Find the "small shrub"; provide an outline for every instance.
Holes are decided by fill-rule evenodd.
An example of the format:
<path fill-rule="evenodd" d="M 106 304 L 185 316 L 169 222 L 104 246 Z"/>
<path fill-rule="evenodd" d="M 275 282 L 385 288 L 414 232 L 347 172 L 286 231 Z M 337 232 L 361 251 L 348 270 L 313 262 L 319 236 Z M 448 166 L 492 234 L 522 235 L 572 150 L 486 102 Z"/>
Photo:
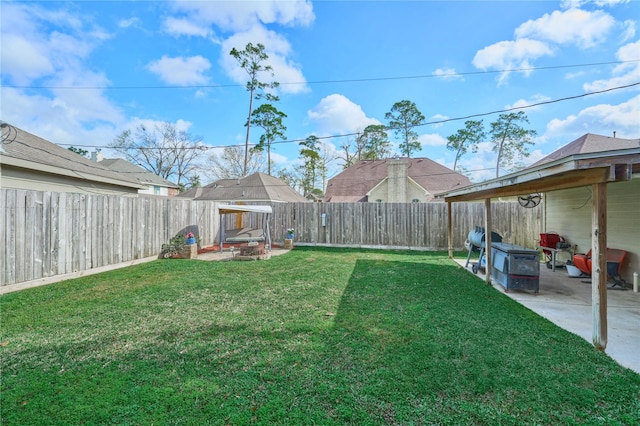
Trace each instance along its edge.
<path fill-rule="evenodd" d="M 185 249 L 186 245 L 185 240 L 185 236 L 181 234 L 177 234 L 167 243 L 163 244 L 161 249 L 160 258 L 170 258 L 182 255 Z"/>

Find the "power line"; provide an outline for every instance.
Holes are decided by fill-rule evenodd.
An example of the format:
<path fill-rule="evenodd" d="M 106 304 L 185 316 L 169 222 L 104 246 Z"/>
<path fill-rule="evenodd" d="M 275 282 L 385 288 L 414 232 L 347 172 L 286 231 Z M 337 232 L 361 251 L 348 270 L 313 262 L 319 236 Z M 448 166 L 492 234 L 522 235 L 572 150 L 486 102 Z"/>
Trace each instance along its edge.
<path fill-rule="evenodd" d="M 469 115 L 465 116 L 426 122 L 415 127 L 420 127 L 428 125 L 439 124 L 454 121 L 458 121 L 478 117 L 519 110 L 526 109 L 538 106 L 566 101 L 604 93 L 628 88 L 640 85 L 640 82 L 636 82 L 628 85 L 620 86 L 582 94 L 560 98 L 555 100 L 543 101 L 532 104 L 488 112 Z M 356 132 L 347 134 L 328 136 L 318 137 L 318 139 L 324 139 L 344 137 L 359 135 L 361 132 Z M 293 139 L 295 140 L 280 141 L 272 142 L 278 144 L 285 143 L 300 142 L 307 139 Z M 385 126 L 385 130 L 393 130 L 393 127 Z"/>
<path fill-rule="evenodd" d="M 628 88 L 640 85 L 640 81 L 630 84 L 577 95 L 569 96 L 553 100 L 543 101 L 527 105 L 515 107 L 458 117 L 426 122 L 414 127 L 420 127 L 429 125 L 438 124 L 454 121 L 466 120 L 472 118 L 485 116 L 519 110 L 566 101 Z M 231 145 L 205 146 L 186 147 L 183 149 L 190 149 L 207 150 L 225 148 L 244 147 L 244 144 L 233 144 Z M 353 132 L 337 135 L 317 136 L 316 139 L 329 139 L 353 136 L 361 134 L 361 132 Z M 271 142 L 271 144 L 283 144 L 304 142 L 306 138 L 295 139 Z M 89 147 L 96 148 L 114 148 L 107 146 L 86 145 L 72 144 L 57 144 L 61 146 Z M 161 147 L 137 147 L 136 149 L 142 150 L 149 149 L 165 149 Z M 393 130 L 394 128 L 385 125 L 385 130 Z"/>
<path fill-rule="evenodd" d="M 326 84 L 400 80 L 435 78 L 458 77 L 477 75 L 499 74 L 509 72 L 523 72 L 560 69 L 575 68 L 622 64 L 640 62 L 640 58 L 635 60 L 602 62 L 578 64 L 560 65 L 540 67 L 532 67 L 508 69 L 445 73 L 445 74 L 432 74 L 409 76 L 381 77 L 329 80 L 321 80 L 305 82 L 292 82 L 278 83 L 281 85 L 303 85 Z M 227 84 L 205 85 L 182 85 L 178 86 L 162 85 L 151 85 L 147 86 L 137 85 L 115 86 L 67 86 L 45 85 L 35 86 L 2 84 L 1 87 L 20 89 L 45 89 L 68 90 L 131 90 L 144 89 L 149 90 L 172 89 L 205 89 L 239 87 L 246 87 L 246 84 Z"/>

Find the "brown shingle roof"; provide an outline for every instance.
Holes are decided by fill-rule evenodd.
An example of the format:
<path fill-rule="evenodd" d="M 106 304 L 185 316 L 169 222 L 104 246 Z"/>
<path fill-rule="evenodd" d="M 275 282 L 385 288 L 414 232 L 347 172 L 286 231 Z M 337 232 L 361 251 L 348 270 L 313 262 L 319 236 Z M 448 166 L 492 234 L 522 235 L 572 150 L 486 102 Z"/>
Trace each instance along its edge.
<path fill-rule="evenodd" d="M 208 200 L 232 202 L 242 201 L 245 202 L 308 202 L 305 198 L 284 182 L 276 178 L 259 172 L 242 178 L 236 179 L 225 179 L 219 180 L 203 187 L 193 188 L 180 194 L 180 197 L 192 198 L 198 200 Z"/>
<path fill-rule="evenodd" d="M 387 177 L 387 160 L 366 160 L 360 161 L 329 180 L 324 200 L 331 202 L 342 202 L 367 201 L 366 194 L 378 184 Z M 450 190 L 470 184 L 470 180 L 465 176 L 455 172 L 448 168 L 428 158 L 409 158 L 408 176 L 431 194 Z"/>

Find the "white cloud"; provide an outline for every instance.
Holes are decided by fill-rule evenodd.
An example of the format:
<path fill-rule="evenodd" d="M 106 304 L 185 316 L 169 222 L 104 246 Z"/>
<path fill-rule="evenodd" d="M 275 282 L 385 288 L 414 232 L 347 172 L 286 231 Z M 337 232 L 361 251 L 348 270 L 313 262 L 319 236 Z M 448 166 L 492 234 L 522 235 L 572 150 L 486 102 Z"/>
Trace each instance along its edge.
<path fill-rule="evenodd" d="M 564 11 L 555 11 L 535 20 L 529 20 L 518 27 L 515 31 L 516 38 L 521 39 L 525 38 L 551 42 L 558 44 L 574 44 L 582 48 L 592 47 L 604 40 L 615 24 L 614 17 L 601 10 L 591 12 L 575 8 Z"/>
<path fill-rule="evenodd" d="M 418 139 L 422 147 L 428 146 L 437 147 L 446 146 L 447 139 L 438 134 L 421 134 Z"/>
<path fill-rule="evenodd" d="M 492 150 L 492 145 L 488 142 L 483 142 L 478 145 L 478 151 L 472 155 L 466 155 L 461 157 L 458 161 L 458 165 L 468 172 L 472 181 L 479 182 L 495 178 L 496 155 Z M 448 167 L 452 167 L 453 163 Z"/>
<path fill-rule="evenodd" d="M 586 4 L 592 3 L 599 7 L 608 6 L 612 7 L 618 4 L 628 3 L 630 0 L 563 0 L 561 3 L 561 7 L 565 9 L 576 8 Z"/>
<path fill-rule="evenodd" d="M 140 22 L 139 18 L 135 17 L 134 17 L 127 19 L 123 19 L 119 21 L 118 22 L 118 27 L 123 28 L 128 28 L 138 26 Z"/>
<path fill-rule="evenodd" d="M 324 134 L 336 134 L 357 132 L 372 124 L 381 124 L 377 119 L 367 117 L 361 107 L 342 95 L 338 94 L 332 94 L 322 99 L 319 104 L 308 112 L 309 119 L 317 123 L 319 133 Z"/>
<path fill-rule="evenodd" d="M 229 53 L 233 47 L 242 50 L 249 42 L 263 44 L 269 57 L 268 63 L 272 66 L 275 80 L 282 84 L 278 90 L 282 93 L 301 93 L 309 90 L 301 70 L 301 66 L 291 61 L 291 46 L 285 37 L 267 26 L 306 26 L 312 23 L 315 18 L 311 1 L 306 0 L 290 1 L 275 1 L 207 2 L 175 2 L 174 7 L 181 16 L 170 16 L 165 21 L 165 27 L 172 35 L 182 35 L 208 37 L 213 37 L 213 26 L 223 33 L 227 32 L 231 34 L 227 39 L 215 41 L 221 44 L 220 63 L 231 78 L 241 84 L 245 84 L 247 77 L 245 71 L 239 68 L 237 62 Z M 269 80 L 266 76 L 263 81 Z"/>
<path fill-rule="evenodd" d="M 636 33 L 636 25 L 635 21 L 631 20 L 627 20 L 622 24 L 624 29 L 620 37 L 622 42 L 625 42 L 634 38 Z"/>
<path fill-rule="evenodd" d="M 629 62 L 616 65 L 612 71 L 613 76 L 609 79 L 603 80 L 598 80 L 584 85 L 584 90 L 588 92 L 603 90 L 610 88 L 622 86 L 638 82 L 638 75 L 640 75 L 640 63 L 636 62 Z M 616 56 L 619 61 L 633 61 L 638 59 L 638 52 L 640 52 L 640 40 L 623 46 L 617 51 Z"/>
<path fill-rule="evenodd" d="M 2 36 L 2 46 L 1 53 L 2 71 L 6 76 L 10 76 L 13 81 L 18 84 L 25 84 L 40 77 L 53 73 L 54 69 L 53 65 L 47 55 L 47 47 L 43 44 L 37 43 L 20 36 L 12 34 Z"/>
<path fill-rule="evenodd" d="M 209 61 L 201 56 L 183 57 L 179 57 L 171 58 L 164 55 L 160 60 L 150 63 L 147 67 L 150 71 L 157 75 L 160 79 L 169 84 L 182 85 L 206 84 L 207 78 L 203 73 L 210 69 L 211 65 Z"/>
<path fill-rule="evenodd" d="M 315 18 L 311 1 L 283 1 L 274 0 L 270 1 L 246 1 L 204 2 L 178 1 L 173 4 L 177 11 L 185 14 L 184 19 L 194 21 L 196 26 L 207 25 L 215 25 L 223 31 L 234 32 L 245 32 L 257 25 L 279 24 L 288 26 L 309 25 Z"/>
<path fill-rule="evenodd" d="M 586 108 L 581 111 L 576 115 L 571 115 L 562 120 L 560 119 L 554 119 L 548 123 L 546 132 L 548 136 L 555 136 L 567 134 L 574 134 L 581 135 L 585 133 L 592 133 L 605 135 L 609 135 L 616 131 L 618 137 L 627 138 L 637 138 L 640 133 L 640 122 L 637 117 L 640 117 L 640 94 L 626 101 L 617 105 L 605 104 L 601 104 Z"/>
<path fill-rule="evenodd" d="M 4 78 L 8 78 L 20 85 L 27 84 L 37 79 L 51 77 L 58 79 L 61 75 L 75 74 L 78 81 L 86 70 L 84 62 L 94 49 L 111 36 L 98 27 L 91 26 L 78 17 L 62 11 L 51 11 L 29 4 L 14 4 L 10 3 L 2 6 L 2 24 L 0 29 L 2 72 Z"/>
<path fill-rule="evenodd" d="M 269 58 L 265 65 L 270 65 L 273 70 L 273 77 L 266 72 L 258 78 L 264 82 L 278 81 L 281 85 L 277 91 L 293 94 L 304 92 L 309 90 L 299 65 L 292 62 L 287 59 L 291 52 L 290 43 L 280 35 L 259 26 L 253 28 L 250 32 L 238 33 L 222 42 L 221 64 L 229 76 L 239 84 L 246 84 L 248 75 L 239 65 L 236 59 L 228 54 L 233 48 L 243 50 L 249 42 L 254 44 L 262 43 L 265 47 L 265 51 Z M 301 83 L 299 84 L 286 84 L 288 83 Z"/>
<path fill-rule="evenodd" d="M 105 87 L 111 84 L 103 72 L 90 69 L 86 63 L 95 50 L 111 35 L 93 24 L 93 18 L 68 12 L 63 8 L 49 10 L 30 3 L 11 3 L 2 5 L 2 24 L 0 31 L 3 79 L 22 85 L 37 83 L 62 87 L 75 86 Z M 104 90 L 76 90 L 54 89 L 39 91 L 37 95 L 30 91 L 5 87 L 1 87 L 0 94 L 3 104 L 12 106 L 3 110 L 3 119 L 25 130 L 43 137 L 55 143 L 81 145 L 104 145 L 112 140 L 115 124 L 124 121 L 123 113 L 105 94 Z M 9 21 L 13 25 L 4 25 Z"/>
<path fill-rule="evenodd" d="M 545 14 L 540 18 L 528 20 L 516 28 L 513 41 L 502 41 L 486 47 L 478 51 L 473 60 L 473 65 L 481 69 L 511 70 L 521 68 L 532 68 L 531 62 L 545 56 L 553 56 L 560 46 L 576 46 L 581 49 L 591 48 L 606 41 L 611 32 L 617 27 L 624 27 L 623 39 L 627 38 L 636 31 L 633 21 L 622 24 L 617 24 L 615 19 L 609 14 L 602 10 L 591 11 L 579 9 L 581 1 L 563 2 L 564 10 L 558 10 Z M 499 83 L 504 82 L 509 73 L 502 73 L 499 79 Z M 612 1 L 599 3 L 612 5 L 617 2 Z"/>
<path fill-rule="evenodd" d="M 440 127 L 445 123 L 441 123 L 444 121 L 449 119 L 450 117 L 440 114 L 435 114 L 428 119 L 428 122 L 433 123 L 435 123 L 430 125 L 434 128 L 438 128 Z"/>
<path fill-rule="evenodd" d="M 5 87 L 1 89 L 2 102 L 13 107 L 3 110 L 3 120 L 27 131 L 42 137 L 54 143 L 78 146 L 102 146 L 112 141 L 115 134 L 115 128 L 112 122 L 120 122 L 125 120 L 120 111 L 105 101 L 101 94 L 97 94 L 93 91 L 73 91 L 74 95 L 66 96 L 50 97 L 38 95 L 27 95 L 20 90 Z"/>
<path fill-rule="evenodd" d="M 544 56 L 553 55 L 553 50 L 545 43 L 536 40 L 524 39 L 519 39 L 514 41 L 502 41 L 489 46 L 482 49 L 477 52 L 472 62 L 475 67 L 485 70 L 489 69 L 508 70 L 532 68 L 532 66 L 529 61 Z M 508 73 L 501 73 L 500 82 L 505 79 Z"/>
<path fill-rule="evenodd" d="M 446 81 L 453 81 L 455 80 L 464 81 L 464 77 L 456 72 L 455 69 L 451 68 L 445 69 L 441 68 L 434 70 L 433 75 L 437 76 Z"/>
<path fill-rule="evenodd" d="M 147 129 L 151 130 L 162 127 L 166 121 L 162 120 L 146 119 L 138 117 L 132 117 L 129 121 L 121 126 L 121 131 L 128 130 L 133 130 L 137 128 L 142 125 Z M 188 132 L 191 127 L 192 127 L 192 123 L 183 119 L 179 119 L 174 122 L 170 122 L 170 124 L 173 124 L 178 131 L 183 131 Z"/>
<path fill-rule="evenodd" d="M 277 165 L 287 165 L 291 163 L 291 160 L 285 156 L 278 153 L 274 151 L 274 148 L 272 148 L 270 153 L 271 159 L 272 162 Z"/>
<path fill-rule="evenodd" d="M 512 104 L 505 105 L 505 109 L 517 108 L 521 108 L 530 105 L 532 105 L 550 100 L 552 98 L 539 94 L 537 94 L 532 96 L 530 100 L 522 99 L 518 100 Z M 540 106 L 536 106 L 534 107 L 526 108 L 527 112 L 528 111 L 540 110 Z"/>
<path fill-rule="evenodd" d="M 198 22 L 192 19 L 171 17 L 171 16 L 164 21 L 164 30 L 168 33 L 175 36 L 180 36 L 184 35 L 189 36 L 196 36 L 205 38 L 210 36 L 211 32 L 209 26 L 205 23 Z"/>
<path fill-rule="evenodd" d="M 569 80 L 576 79 L 580 78 L 586 75 L 586 71 L 579 71 L 575 72 L 565 73 L 565 79 Z"/>

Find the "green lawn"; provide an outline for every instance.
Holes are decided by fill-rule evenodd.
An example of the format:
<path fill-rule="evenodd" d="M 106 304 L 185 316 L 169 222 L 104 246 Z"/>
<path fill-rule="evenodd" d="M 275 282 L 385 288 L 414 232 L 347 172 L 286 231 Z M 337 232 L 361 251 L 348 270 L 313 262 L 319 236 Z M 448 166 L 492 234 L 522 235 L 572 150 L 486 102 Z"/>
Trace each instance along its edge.
<path fill-rule="evenodd" d="M 623 368 L 582 339 L 563 330 L 521 306 L 448 260 L 444 253 L 297 248 L 284 255 L 258 262 L 206 262 L 195 260 L 163 260 L 0 296 L 1 425 L 92 424 L 144 425 L 347 424 L 363 425 L 486 424 L 640 424 L 640 375 Z"/>

